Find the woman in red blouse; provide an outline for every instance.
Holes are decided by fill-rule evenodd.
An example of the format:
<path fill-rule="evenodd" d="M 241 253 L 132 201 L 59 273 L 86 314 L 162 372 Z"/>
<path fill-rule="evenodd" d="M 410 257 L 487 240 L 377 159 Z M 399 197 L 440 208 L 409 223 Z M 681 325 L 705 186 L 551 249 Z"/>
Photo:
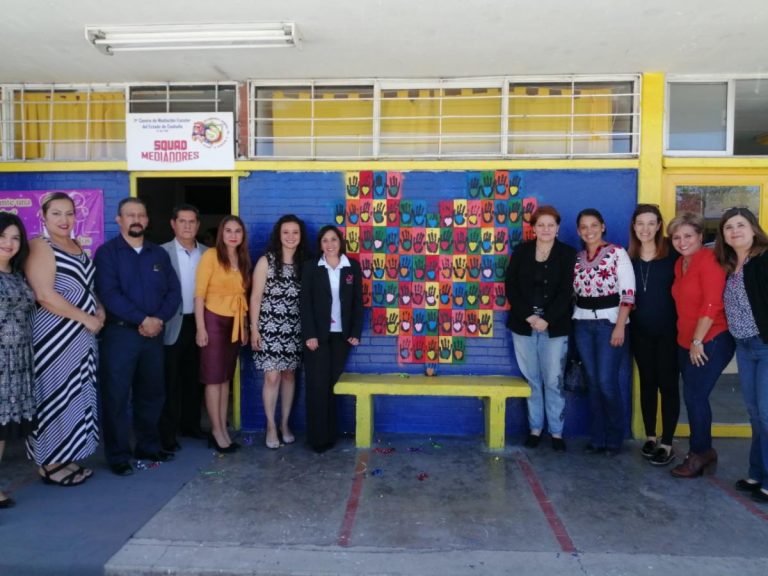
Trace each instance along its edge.
<path fill-rule="evenodd" d="M 674 247 L 681 256 L 675 264 L 675 279 L 672 287 L 678 318 L 678 354 L 683 383 L 683 392 L 690 428 L 690 450 L 684 462 L 670 471 L 674 477 L 687 478 L 714 473 L 717 466 L 717 454 L 713 448 L 711 432 L 712 416 L 709 397 L 720 375 L 733 356 L 735 348 L 734 341 L 728 330 L 724 311 L 723 298 L 726 276 L 711 250 L 703 247 L 704 219 L 695 213 L 684 212 L 675 217 L 668 226 L 668 233 Z"/>

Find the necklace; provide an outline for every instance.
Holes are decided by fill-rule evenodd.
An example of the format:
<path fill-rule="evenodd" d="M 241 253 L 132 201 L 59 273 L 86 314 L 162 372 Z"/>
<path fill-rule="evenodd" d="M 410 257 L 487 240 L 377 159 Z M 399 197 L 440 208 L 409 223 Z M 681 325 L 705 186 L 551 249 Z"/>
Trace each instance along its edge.
<path fill-rule="evenodd" d="M 537 242 L 536 249 L 536 260 L 539 262 L 544 262 L 548 259 L 552 249 L 553 245 L 551 245 L 547 248 L 542 250 L 539 246 Z"/>
<path fill-rule="evenodd" d="M 647 269 L 644 273 L 643 268 L 644 261 L 640 258 L 639 265 L 640 273 L 643 290 L 643 292 L 647 292 L 647 284 L 650 272 L 652 261 L 647 261 Z"/>

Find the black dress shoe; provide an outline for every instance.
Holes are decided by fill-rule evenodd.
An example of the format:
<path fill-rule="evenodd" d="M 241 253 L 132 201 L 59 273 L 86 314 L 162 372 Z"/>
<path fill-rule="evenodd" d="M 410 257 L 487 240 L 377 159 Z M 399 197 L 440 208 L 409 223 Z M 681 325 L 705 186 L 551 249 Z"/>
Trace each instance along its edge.
<path fill-rule="evenodd" d="M 173 452 L 169 452 L 162 450 L 155 452 L 151 452 L 135 451 L 135 457 L 140 460 L 148 460 L 156 462 L 167 462 L 171 461 L 175 459 L 175 455 Z"/>
<path fill-rule="evenodd" d="M 552 449 L 556 452 L 566 452 L 566 445 L 564 439 L 560 438 L 552 437 Z"/>
<path fill-rule="evenodd" d="M 657 448 L 657 443 L 652 440 L 647 440 L 643 445 L 641 449 L 641 455 L 647 459 L 651 459 L 655 455 Z"/>
<path fill-rule="evenodd" d="M 761 503 L 768 503 L 768 493 L 767 493 L 761 489 L 756 491 L 752 492 L 751 499 L 756 502 Z"/>
<path fill-rule="evenodd" d="M 6 509 L 14 507 L 16 503 L 15 502 L 11 497 L 7 497 L 1 500 L 0 501 L 0 509 Z"/>
<path fill-rule="evenodd" d="M 133 474 L 134 470 L 132 466 L 129 462 L 124 462 L 116 464 L 111 464 L 110 468 L 113 473 L 119 476 L 129 476 Z"/>
<path fill-rule="evenodd" d="M 747 479 L 738 479 L 734 484 L 734 488 L 739 491 L 749 493 L 753 493 L 761 490 L 761 484 L 758 482 L 748 482 Z"/>
<path fill-rule="evenodd" d="M 668 452 L 664 447 L 659 447 L 654 454 L 649 460 L 649 463 L 654 466 L 665 466 L 669 464 L 675 460 L 675 454 L 673 449 L 669 449 Z"/>
<path fill-rule="evenodd" d="M 540 442 L 541 436 L 533 434 L 528 434 L 528 435 L 523 445 L 527 448 L 537 448 Z"/>

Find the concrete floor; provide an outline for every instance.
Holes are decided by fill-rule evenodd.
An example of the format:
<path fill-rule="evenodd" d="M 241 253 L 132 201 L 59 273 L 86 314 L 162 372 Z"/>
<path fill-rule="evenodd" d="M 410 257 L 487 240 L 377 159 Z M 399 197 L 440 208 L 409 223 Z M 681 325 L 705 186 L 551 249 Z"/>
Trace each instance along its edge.
<path fill-rule="evenodd" d="M 320 456 L 298 444 L 271 451 L 261 447 L 262 436 L 244 437 L 249 444 L 238 454 L 218 457 L 202 447 L 184 448 L 176 462 L 126 478 L 113 477 L 103 468 L 96 472 L 118 510 L 129 493 L 154 489 L 147 481 L 169 483 L 162 474 L 184 476 L 176 493 L 151 510 L 103 568 L 110 575 L 198 574 L 305 575 L 505 574 L 642 575 L 676 574 L 762 576 L 768 573 L 768 506 L 756 505 L 729 488 L 745 472 L 748 440 L 715 439 L 721 465 L 715 477 L 684 481 L 671 478 L 667 468 L 653 468 L 640 458 L 636 442 L 627 442 L 627 451 L 615 458 L 582 455 L 583 440 L 570 440 L 567 454 L 553 453 L 546 439 L 537 450 L 525 450 L 514 444 L 498 454 L 484 450 L 479 439 L 429 438 L 394 435 L 381 437 L 373 450 L 357 451 L 350 439 Z M 79 532 L 106 530 L 87 509 L 77 522 Z M 20 512 L 33 487 L 14 492 Z M 55 489 L 39 485 L 39 496 L 57 502 Z M 14 521 L 0 510 L 0 548 L 4 530 Z M 34 540 L 40 555 L 51 554 L 43 537 Z M 18 566 L 2 576 L 32 573 Z M 70 491 L 88 499 L 87 487 Z M 679 441 L 676 449 L 683 454 L 688 443 Z M 128 499 L 133 508 L 141 501 Z"/>
<path fill-rule="evenodd" d="M 394 436 L 382 439 L 373 450 L 357 452 L 349 440 L 325 455 L 316 455 L 297 445 L 270 451 L 254 446 L 214 461 L 207 475 L 194 479 L 154 517 L 106 565 L 107 574 L 310 574 L 681 574 L 768 574 L 768 510 L 738 496 L 730 487 L 743 470 L 748 444 L 742 440 L 718 440 L 722 462 L 717 477 L 685 481 L 671 479 L 667 469 L 652 468 L 639 457 L 635 442 L 618 458 L 581 455 L 582 442 L 572 441 L 568 454 L 553 454 L 546 441 L 534 452 L 511 447 L 501 453 L 485 452 L 477 440 L 409 438 Z"/>

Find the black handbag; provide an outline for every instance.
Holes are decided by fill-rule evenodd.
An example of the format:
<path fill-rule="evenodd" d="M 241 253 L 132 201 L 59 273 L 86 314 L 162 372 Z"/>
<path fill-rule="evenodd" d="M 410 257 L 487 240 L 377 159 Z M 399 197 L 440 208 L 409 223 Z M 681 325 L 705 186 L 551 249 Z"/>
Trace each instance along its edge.
<path fill-rule="evenodd" d="M 588 391 L 588 383 L 583 364 L 578 357 L 574 356 L 568 359 L 564 375 L 563 390 L 569 392 L 579 395 L 585 395 Z"/>

